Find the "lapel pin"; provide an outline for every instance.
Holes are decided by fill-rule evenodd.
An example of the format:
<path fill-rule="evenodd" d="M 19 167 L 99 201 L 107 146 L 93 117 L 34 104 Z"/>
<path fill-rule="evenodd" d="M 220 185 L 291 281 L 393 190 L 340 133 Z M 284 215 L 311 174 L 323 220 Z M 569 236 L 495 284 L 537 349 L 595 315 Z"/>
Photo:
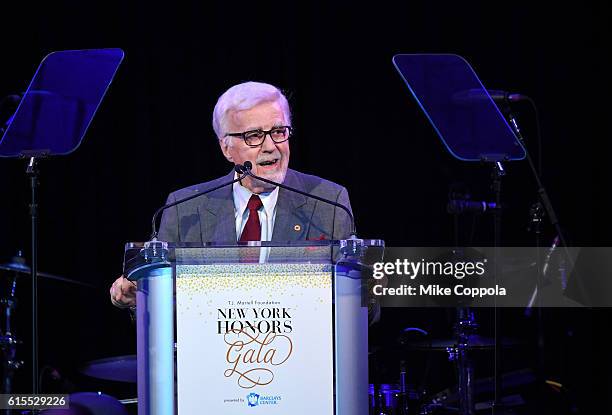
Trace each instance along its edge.
<path fill-rule="evenodd" d="M 301 231 L 301 225 L 297 224 L 295 225 L 294 225 L 293 229 L 295 229 L 293 230 L 297 232 Z"/>

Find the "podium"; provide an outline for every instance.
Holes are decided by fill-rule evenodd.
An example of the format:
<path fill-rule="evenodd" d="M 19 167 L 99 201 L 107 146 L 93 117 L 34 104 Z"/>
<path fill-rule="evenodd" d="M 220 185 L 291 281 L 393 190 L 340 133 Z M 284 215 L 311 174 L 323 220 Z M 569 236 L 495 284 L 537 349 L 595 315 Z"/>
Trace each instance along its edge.
<path fill-rule="evenodd" d="M 382 259 L 384 244 L 381 240 L 348 239 L 337 241 L 307 241 L 286 243 L 252 242 L 237 245 L 173 243 L 158 241 L 126 244 L 124 274 L 138 284 L 137 297 L 138 413 L 142 415 L 197 414 L 275 414 L 366 415 L 368 411 L 368 306 L 367 285 L 364 274 L 370 264 Z"/>

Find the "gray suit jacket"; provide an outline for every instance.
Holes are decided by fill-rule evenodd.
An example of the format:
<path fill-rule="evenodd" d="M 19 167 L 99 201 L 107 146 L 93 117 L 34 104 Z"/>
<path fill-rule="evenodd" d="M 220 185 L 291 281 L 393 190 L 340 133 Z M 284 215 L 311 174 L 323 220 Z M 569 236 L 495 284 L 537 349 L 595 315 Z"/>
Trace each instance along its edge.
<path fill-rule="evenodd" d="M 232 186 L 228 186 L 170 208 L 164 211 L 159 233 L 159 240 L 171 242 L 215 242 L 235 244 L 237 240 Z M 350 218 L 343 210 L 328 204 L 281 188 L 279 193 L 272 241 L 279 242 L 326 239 L 344 239 L 349 237 L 351 226 Z M 314 195 L 335 201 L 351 209 L 347 191 L 344 187 L 318 177 L 288 169 L 284 184 Z M 227 176 L 176 191 L 169 195 L 167 204 L 175 201 L 233 180 L 234 174 L 233 170 Z"/>

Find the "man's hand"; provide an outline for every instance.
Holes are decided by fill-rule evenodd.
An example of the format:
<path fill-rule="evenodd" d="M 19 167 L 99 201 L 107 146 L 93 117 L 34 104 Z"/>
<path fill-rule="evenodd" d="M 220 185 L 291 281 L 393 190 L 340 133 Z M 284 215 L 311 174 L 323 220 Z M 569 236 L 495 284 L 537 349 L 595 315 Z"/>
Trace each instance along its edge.
<path fill-rule="evenodd" d="M 120 276 L 112 285 L 110 289 L 110 295 L 112 304 L 120 308 L 136 307 L 136 292 L 137 286 L 135 282 L 130 281 L 122 276 Z"/>

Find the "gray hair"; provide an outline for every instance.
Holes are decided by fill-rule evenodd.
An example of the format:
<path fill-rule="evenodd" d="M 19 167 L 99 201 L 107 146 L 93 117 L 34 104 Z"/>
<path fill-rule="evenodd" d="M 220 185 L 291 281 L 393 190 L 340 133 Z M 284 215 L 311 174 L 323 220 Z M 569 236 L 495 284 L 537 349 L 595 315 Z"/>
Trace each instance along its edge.
<path fill-rule="evenodd" d="M 280 89 L 270 84 L 257 82 L 247 82 L 235 85 L 230 88 L 220 96 L 214 108 L 212 122 L 213 128 L 219 140 L 226 134 L 227 116 L 231 111 L 241 111 L 250 109 L 264 102 L 272 102 L 277 101 L 280 105 L 283 111 L 285 119 L 288 125 L 291 125 L 291 113 L 287 99 Z"/>

